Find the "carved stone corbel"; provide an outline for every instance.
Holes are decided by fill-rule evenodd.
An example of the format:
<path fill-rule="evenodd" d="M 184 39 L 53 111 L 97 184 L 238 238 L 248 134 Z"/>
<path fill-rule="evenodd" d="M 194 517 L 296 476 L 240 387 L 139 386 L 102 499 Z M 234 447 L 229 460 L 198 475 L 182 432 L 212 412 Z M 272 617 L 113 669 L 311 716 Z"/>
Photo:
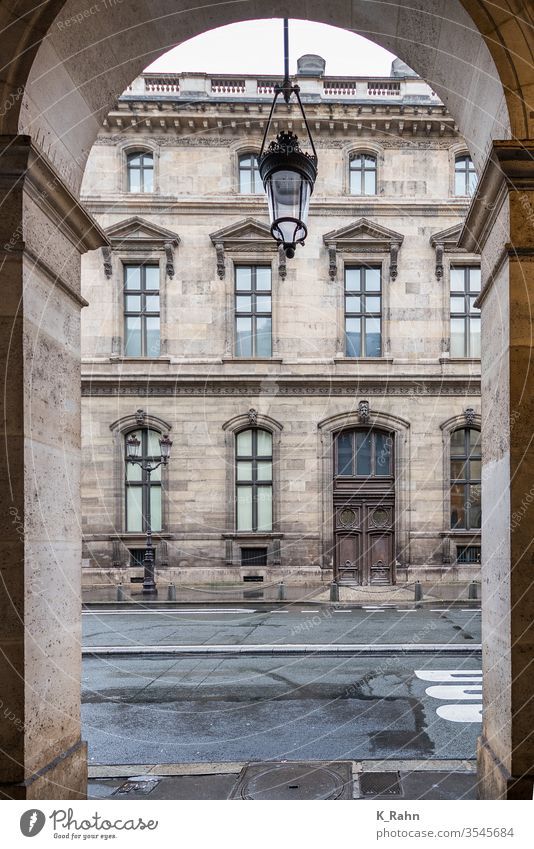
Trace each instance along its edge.
<path fill-rule="evenodd" d="M 138 425 L 140 426 L 144 425 L 146 418 L 146 412 L 141 408 L 140 408 L 136 411 L 135 416 L 135 418 Z"/>
<path fill-rule="evenodd" d="M 474 424 L 475 418 L 475 412 L 473 408 L 471 407 L 467 407 L 464 412 L 466 423 L 468 426 L 472 426 Z"/>
<path fill-rule="evenodd" d="M 286 279 L 287 275 L 287 270 L 286 255 L 281 244 L 278 249 L 278 265 L 279 275 L 282 280 Z"/>
<path fill-rule="evenodd" d="M 398 256 L 400 248 L 400 244 L 396 242 L 392 242 L 390 246 L 390 278 L 394 280 L 397 278 L 398 272 Z"/>
<path fill-rule="evenodd" d="M 370 419 L 370 406 L 368 400 L 361 400 L 358 405 L 358 419 L 361 424 L 368 424 Z"/>
<path fill-rule="evenodd" d="M 435 246 L 436 259 L 435 274 L 437 279 L 440 280 L 443 276 L 444 266 L 443 268 L 444 243 L 437 243 Z"/>
<path fill-rule="evenodd" d="M 257 412 L 254 408 L 250 408 L 247 415 L 249 420 L 250 425 L 256 425 L 257 423 Z"/>
<path fill-rule="evenodd" d="M 174 259 L 174 255 L 173 246 L 171 242 L 165 242 L 164 247 L 166 259 L 166 273 L 168 277 L 173 278 L 175 272 Z"/>
<path fill-rule="evenodd" d="M 328 251 L 329 261 L 329 276 L 331 281 L 335 281 L 337 274 L 337 252 L 335 244 L 329 244 L 327 247 Z"/>
<path fill-rule="evenodd" d="M 102 249 L 104 274 L 109 280 L 112 276 L 112 251 L 110 246 L 103 246 Z"/>
<path fill-rule="evenodd" d="M 226 269 L 225 264 L 225 256 L 224 245 L 221 243 L 217 243 L 215 244 L 217 263 L 217 274 L 221 280 L 225 278 L 225 273 Z"/>

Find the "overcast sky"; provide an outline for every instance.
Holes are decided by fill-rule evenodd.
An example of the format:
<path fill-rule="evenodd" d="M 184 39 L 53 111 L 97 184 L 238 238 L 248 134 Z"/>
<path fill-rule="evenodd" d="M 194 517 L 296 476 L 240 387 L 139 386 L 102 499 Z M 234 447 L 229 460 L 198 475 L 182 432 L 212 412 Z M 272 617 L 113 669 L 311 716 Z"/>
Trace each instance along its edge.
<path fill-rule="evenodd" d="M 149 67 L 147 71 L 170 72 L 194 71 L 233 74 L 244 73 L 268 75 L 283 75 L 283 25 L 281 19 L 269 19 L 234 24 L 210 31 L 189 40 L 168 52 Z M 364 76 L 388 76 L 394 55 L 366 39 L 342 29 L 309 21 L 291 20 L 289 28 L 290 48 L 290 73 L 296 73 L 296 59 L 307 53 L 320 54 L 326 61 L 326 74 L 331 75 Z"/>

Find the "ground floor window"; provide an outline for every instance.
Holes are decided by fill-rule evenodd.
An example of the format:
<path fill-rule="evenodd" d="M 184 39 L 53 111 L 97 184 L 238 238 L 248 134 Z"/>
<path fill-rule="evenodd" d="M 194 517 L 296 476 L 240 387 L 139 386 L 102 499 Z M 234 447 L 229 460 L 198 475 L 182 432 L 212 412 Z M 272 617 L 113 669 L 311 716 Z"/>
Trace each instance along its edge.
<path fill-rule="evenodd" d="M 248 429 L 236 434 L 236 501 L 237 531 L 268 532 L 272 531 L 272 517 L 273 513 L 272 496 L 272 434 L 264 429 Z"/>

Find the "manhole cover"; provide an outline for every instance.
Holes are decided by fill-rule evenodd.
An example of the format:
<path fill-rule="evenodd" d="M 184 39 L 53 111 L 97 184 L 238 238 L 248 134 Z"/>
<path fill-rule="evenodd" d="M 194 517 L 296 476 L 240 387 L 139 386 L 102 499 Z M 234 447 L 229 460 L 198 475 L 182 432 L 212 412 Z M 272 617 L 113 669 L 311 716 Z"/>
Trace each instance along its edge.
<path fill-rule="evenodd" d="M 317 763 L 287 763 L 282 764 L 250 764 L 244 768 L 232 798 L 252 800 L 284 800 L 347 799 L 352 797 L 352 772 L 350 763 L 323 764 Z"/>
<path fill-rule="evenodd" d="M 402 790 L 399 781 L 399 772 L 385 772 L 377 773 L 367 772 L 360 775 L 360 791 L 363 796 L 397 796 L 402 795 Z"/>

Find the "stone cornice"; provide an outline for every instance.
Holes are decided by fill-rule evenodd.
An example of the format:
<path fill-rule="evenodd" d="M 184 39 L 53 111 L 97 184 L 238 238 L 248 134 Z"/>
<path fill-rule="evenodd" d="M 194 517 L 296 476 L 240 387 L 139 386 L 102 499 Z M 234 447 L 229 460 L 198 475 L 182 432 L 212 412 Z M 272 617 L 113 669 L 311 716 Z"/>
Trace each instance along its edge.
<path fill-rule="evenodd" d="M 463 396 L 480 394 L 480 380 L 439 375 L 434 378 L 427 377 L 419 380 L 396 378 L 385 375 L 377 378 L 352 379 L 345 376 L 331 379 L 296 378 L 292 379 L 260 376 L 256 378 L 215 378 L 186 380 L 173 378 L 165 379 L 134 379 L 126 377 L 109 379 L 82 377 L 82 395 L 87 397 L 124 396 L 142 397 L 233 396 L 313 396 L 326 397 L 331 396 L 394 395 L 398 396 L 431 395 Z"/>
<path fill-rule="evenodd" d="M 34 146 L 29 136 L 20 135 L 14 138 L 10 136 L 0 136 L 0 154 L 3 164 L 1 187 L 10 190 L 18 181 L 22 182 L 30 197 L 70 242 L 83 252 L 107 245 L 107 239 L 102 229 L 66 186 L 61 177 L 43 153 Z"/>
<path fill-rule="evenodd" d="M 534 142 L 496 141 L 487 160 L 466 218 L 458 244 L 467 251 L 481 253 L 500 211 L 510 191 L 523 192 L 532 192 L 534 188 Z"/>
<path fill-rule="evenodd" d="M 263 215 L 267 221 L 267 204 L 264 196 L 248 199 L 241 195 L 221 195 L 215 198 L 155 196 L 148 199 L 137 199 L 133 200 L 122 194 L 111 194 L 104 197 L 85 196 L 82 200 L 85 206 L 94 214 L 138 215 L 143 216 L 154 212 L 158 214 L 194 214 L 214 216 L 220 214 L 229 214 L 233 216 L 252 217 Z M 349 216 L 353 218 L 386 215 L 397 217 L 401 215 L 431 217 L 463 217 L 469 209 L 469 204 L 456 198 L 418 201 L 414 199 L 376 198 L 355 202 L 355 198 L 349 195 L 335 198 L 313 197 L 310 206 L 310 217 L 321 216 Z"/>

